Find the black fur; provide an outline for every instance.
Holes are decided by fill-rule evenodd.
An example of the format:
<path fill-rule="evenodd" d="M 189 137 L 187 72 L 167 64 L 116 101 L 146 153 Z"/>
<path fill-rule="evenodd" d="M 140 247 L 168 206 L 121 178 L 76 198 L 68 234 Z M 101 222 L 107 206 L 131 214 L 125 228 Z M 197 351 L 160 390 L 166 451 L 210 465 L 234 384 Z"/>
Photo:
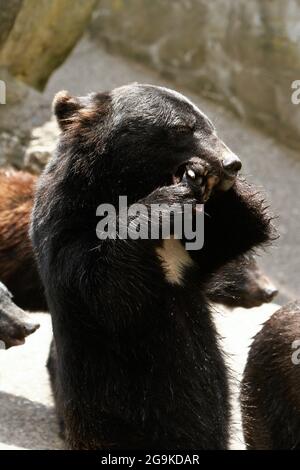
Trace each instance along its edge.
<path fill-rule="evenodd" d="M 0 171 L 0 265 L 1 279 L 12 293 L 15 303 L 21 308 L 32 311 L 41 311 L 48 310 L 43 287 L 38 274 L 32 247 L 28 235 L 30 219 L 37 176 L 23 171 Z M 229 307 L 240 306 L 249 308 L 271 300 L 276 295 L 276 290 L 269 280 L 259 268 L 254 257 L 242 257 L 229 263 L 220 269 L 212 278 L 207 289 L 207 296 L 214 302 L 222 303 Z M 61 106 L 63 112 L 64 100 Z"/>
<path fill-rule="evenodd" d="M 293 343 L 300 340 L 300 305 L 298 301 L 287 305 L 278 310 L 264 325 L 262 329 L 256 336 L 251 347 L 244 375 L 241 394 L 243 425 L 245 440 L 248 449 L 274 450 L 287 449 L 300 449 L 300 360 L 299 343 L 296 349 L 292 347 Z M 296 361 L 292 361 L 294 353 Z"/>
<path fill-rule="evenodd" d="M 63 131 L 57 151 L 41 178 L 34 206 L 31 234 L 52 317 L 57 353 L 57 400 L 64 419 L 69 446 L 74 449 L 97 449 L 104 448 L 223 449 L 227 447 L 229 410 L 227 374 L 206 298 L 204 285 L 214 271 L 252 248 L 270 240 L 270 222 L 262 201 L 245 182 L 239 181 L 226 192 L 221 191 L 227 184 L 231 176 L 224 173 L 221 160 L 226 149 L 207 117 L 190 103 L 165 89 L 147 85 L 130 85 L 105 94 L 94 94 L 84 99 L 76 98 L 77 107 L 73 114 L 68 107 L 69 95 L 59 95 L 53 106 Z M 139 201 L 148 206 L 153 203 L 172 202 L 194 204 L 203 200 L 199 187 L 188 181 L 172 185 L 172 177 L 179 167 L 195 156 L 208 166 L 209 176 L 214 176 L 220 183 L 206 205 L 205 245 L 199 252 L 189 252 L 193 262 L 183 273 L 183 283 L 178 285 L 168 282 L 156 249 L 163 244 L 161 240 L 99 240 L 96 236 L 96 207 L 103 202 L 116 204 L 119 195 L 127 195 L 130 203 Z"/>
<path fill-rule="evenodd" d="M 213 302 L 222 304 L 230 308 L 239 307 L 248 308 L 252 308 L 272 301 L 277 294 L 278 291 L 270 280 L 259 267 L 254 256 L 243 256 L 233 261 L 228 263 L 217 271 L 212 277 L 207 286 L 207 296 Z"/>

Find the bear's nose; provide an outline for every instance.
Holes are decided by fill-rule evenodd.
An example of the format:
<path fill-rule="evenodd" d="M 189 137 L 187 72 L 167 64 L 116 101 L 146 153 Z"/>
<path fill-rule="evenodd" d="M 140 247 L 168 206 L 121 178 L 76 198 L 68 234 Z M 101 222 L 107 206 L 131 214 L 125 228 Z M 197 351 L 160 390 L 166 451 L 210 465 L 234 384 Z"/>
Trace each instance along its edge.
<path fill-rule="evenodd" d="M 23 326 L 24 337 L 25 336 L 27 336 L 35 332 L 40 326 L 38 323 L 32 322 L 26 322 Z"/>
<path fill-rule="evenodd" d="M 270 301 L 278 294 L 278 290 L 273 286 L 271 285 L 264 289 L 265 297 L 268 301 Z"/>
<path fill-rule="evenodd" d="M 242 165 L 241 160 L 233 153 L 228 153 L 223 160 L 222 164 L 225 171 L 232 174 L 232 173 L 236 173 L 241 169 Z"/>

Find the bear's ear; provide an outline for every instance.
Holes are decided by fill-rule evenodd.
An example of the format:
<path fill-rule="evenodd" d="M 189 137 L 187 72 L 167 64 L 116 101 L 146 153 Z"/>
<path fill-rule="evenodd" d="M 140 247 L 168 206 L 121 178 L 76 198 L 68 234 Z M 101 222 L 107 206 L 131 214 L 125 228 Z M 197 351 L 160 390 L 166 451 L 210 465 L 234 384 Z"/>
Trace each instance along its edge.
<path fill-rule="evenodd" d="M 72 120 L 75 114 L 82 108 L 82 104 L 81 104 L 79 99 L 70 95 L 69 92 L 64 90 L 57 93 L 54 98 L 53 103 L 53 111 L 57 119 L 59 125 L 62 130 L 64 130 Z"/>

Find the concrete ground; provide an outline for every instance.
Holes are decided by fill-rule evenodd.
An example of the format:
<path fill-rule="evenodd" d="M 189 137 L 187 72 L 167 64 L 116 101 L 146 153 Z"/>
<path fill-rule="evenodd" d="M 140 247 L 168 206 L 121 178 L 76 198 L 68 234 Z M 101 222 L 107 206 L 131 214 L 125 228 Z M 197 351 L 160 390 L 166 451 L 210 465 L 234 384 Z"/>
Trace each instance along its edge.
<path fill-rule="evenodd" d="M 41 327 L 38 331 L 26 340 L 26 345 L 5 351 L 0 349 L 0 450 L 10 449 L 64 449 L 64 443 L 59 437 L 47 371 L 45 367 L 52 335 L 50 314 L 45 313 L 32 314 L 40 323 Z M 239 391 L 239 384 L 247 355 L 247 350 L 253 336 L 259 330 L 261 325 L 279 307 L 273 303 L 262 307 L 249 310 L 239 308 L 231 312 L 221 308 L 216 308 L 214 315 L 218 330 L 222 338 L 223 347 L 226 352 L 226 360 L 231 371 L 232 381 L 232 407 L 233 411 L 231 449 L 244 449 L 238 397 Z"/>
<path fill-rule="evenodd" d="M 263 186 L 274 211 L 279 217 L 277 223 L 281 237 L 274 248 L 261 256 L 261 263 L 280 290 L 279 303 L 297 297 L 300 266 L 300 219 L 299 215 L 300 177 L 300 160 L 295 153 L 281 146 L 273 139 L 246 125 L 220 106 L 187 93 L 215 123 L 226 143 L 241 157 L 244 167 L 244 173 L 256 183 Z M 45 365 L 51 336 L 51 322 L 48 314 L 36 314 L 42 326 L 32 337 L 28 338 L 24 346 L 0 352 L 0 449 L 20 448 L 25 449 L 61 449 L 65 445 L 59 438 Z M 64 89 L 80 95 L 90 91 L 111 89 L 116 86 L 133 81 L 172 85 L 144 68 L 108 54 L 84 38 L 80 43 L 63 66 L 53 75 L 45 91 L 45 95 L 50 103 L 55 92 Z M 243 448 L 241 433 L 237 394 L 239 377 L 244 366 L 248 346 L 253 336 L 260 326 L 276 309 L 277 305 L 267 305 L 260 308 L 248 310 L 238 309 L 232 312 L 216 313 L 216 322 L 223 338 L 224 347 L 228 354 L 228 361 L 233 371 L 234 408 L 232 448 Z"/>
<path fill-rule="evenodd" d="M 58 432 L 46 368 L 45 368 L 52 332 L 50 314 L 33 314 L 35 319 L 41 324 L 40 329 L 34 334 L 26 339 L 26 345 L 5 350 L 0 350 L 0 449 L 59 449 L 64 447 L 58 436 Z"/>

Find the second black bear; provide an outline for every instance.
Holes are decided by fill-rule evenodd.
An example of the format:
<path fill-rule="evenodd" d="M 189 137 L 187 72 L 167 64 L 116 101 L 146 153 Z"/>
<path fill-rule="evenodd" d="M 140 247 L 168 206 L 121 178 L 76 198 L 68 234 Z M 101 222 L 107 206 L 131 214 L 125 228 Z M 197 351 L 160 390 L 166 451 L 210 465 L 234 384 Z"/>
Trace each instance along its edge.
<path fill-rule="evenodd" d="M 228 307 L 232 308 L 236 307 L 251 308 L 259 306 L 264 303 L 268 303 L 272 301 L 278 292 L 275 286 L 259 267 L 253 255 L 247 255 L 228 263 L 216 272 L 213 276 L 207 287 L 207 297 L 213 302 L 220 303 Z"/>
<path fill-rule="evenodd" d="M 243 379 L 241 397 L 244 435 L 246 444 L 248 449 L 263 450 L 284 450 L 300 449 L 300 302 L 293 302 L 281 308 L 266 322 L 261 330 L 256 336 L 251 347 Z"/>
<path fill-rule="evenodd" d="M 228 444 L 229 400 L 227 373 L 206 297 L 205 286 L 209 277 L 219 268 L 257 246 L 269 242 L 271 233 L 270 218 L 265 209 L 261 196 L 244 181 L 235 179 L 242 163 L 217 136 L 211 121 L 185 97 L 168 89 L 147 85 L 134 84 L 105 93 L 95 93 L 83 98 L 75 98 L 64 92 L 57 95 L 53 106 L 62 132 L 56 153 L 45 169 L 38 186 L 33 213 L 31 236 L 52 317 L 57 354 L 56 395 L 65 425 L 67 442 L 72 449 L 135 448 L 186 449 L 226 449 Z M 119 195 L 127 195 L 129 205 L 138 202 L 147 208 L 159 204 L 175 204 L 180 215 L 184 204 L 191 206 L 205 201 L 205 240 L 203 248 L 197 251 L 185 249 L 185 240 L 98 238 L 96 231 L 98 220 L 96 209 L 101 204 L 110 204 L 117 208 Z M 125 224 L 121 214 L 116 225 Z M 169 214 L 167 208 L 162 217 Z"/>

